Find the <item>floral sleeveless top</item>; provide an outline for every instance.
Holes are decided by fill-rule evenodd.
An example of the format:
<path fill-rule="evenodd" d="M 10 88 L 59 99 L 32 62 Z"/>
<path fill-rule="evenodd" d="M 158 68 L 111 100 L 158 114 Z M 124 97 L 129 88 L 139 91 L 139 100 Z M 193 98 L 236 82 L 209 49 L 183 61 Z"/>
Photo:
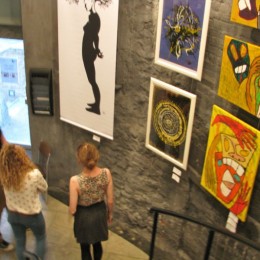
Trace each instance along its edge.
<path fill-rule="evenodd" d="M 94 177 L 83 176 L 82 174 L 77 175 L 77 177 L 79 185 L 80 193 L 79 191 L 78 205 L 85 206 L 87 206 L 103 201 L 105 196 L 108 184 L 108 178 L 105 169 L 102 169 L 100 174 Z"/>

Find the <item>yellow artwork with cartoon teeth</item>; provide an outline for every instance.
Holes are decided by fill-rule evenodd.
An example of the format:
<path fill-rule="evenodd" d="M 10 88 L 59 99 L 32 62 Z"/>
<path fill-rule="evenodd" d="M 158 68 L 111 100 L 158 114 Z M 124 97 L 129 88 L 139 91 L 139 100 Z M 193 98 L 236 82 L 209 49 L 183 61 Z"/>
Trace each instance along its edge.
<path fill-rule="evenodd" d="M 211 194 L 242 221 L 246 220 L 248 210 L 259 162 L 260 154 L 260 132 L 227 112 L 214 104 L 211 120 L 210 129 L 204 165 L 201 181 L 201 185 Z"/>
<path fill-rule="evenodd" d="M 241 108 L 259 118 L 260 118 L 260 47 L 255 45 L 244 42 L 228 36 L 225 36 L 222 59 L 222 63 L 219 84 L 218 95 L 222 97 Z"/>
<path fill-rule="evenodd" d="M 231 21 L 238 23 L 255 28 L 256 28 L 260 29 L 260 12 L 259 7 L 260 9 L 260 0 L 233 0 L 232 8 L 231 13 Z"/>

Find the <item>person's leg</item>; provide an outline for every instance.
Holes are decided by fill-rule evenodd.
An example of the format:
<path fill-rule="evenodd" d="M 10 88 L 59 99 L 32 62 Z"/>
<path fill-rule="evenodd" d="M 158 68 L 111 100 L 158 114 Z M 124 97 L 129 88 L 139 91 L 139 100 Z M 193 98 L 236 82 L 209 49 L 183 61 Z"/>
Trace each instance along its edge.
<path fill-rule="evenodd" d="M 101 242 L 96 242 L 98 243 L 93 244 L 94 260 L 101 260 L 103 252 L 102 246 Z"/>
<path fill-rule="evenodd" d="M 20 215 L 17 214 L 9 211 L 8 214 L 8 220 L 11 226 L 15 237 L 16 243 L 16 251 L 17 259 L 19 260 L 23 260 L 23 252 L 25 251 L 26 239 L 26 226 L 23 225 L 20 218 Z"/>
<path fill-rule="evenodd" d="M 92 55 L 89 55 L 88 58 L 84 62 L 85 69 L 89 83 L 91 84 L 93 92 L 95 99 L 95 105 L 98 105 L 99 107 L 100 101 L 100 92 L 99 87 L 96 81 L 96 74 L 95 65 L 94 63 L 96 58 L 96 54 L 92 53 Z M 95 52 L 95 50 L 92 51 Z"/>
<path fill-rule="evenodd" d="M 89 104 L 90 108 L 86 109 L 89 111 L 94 112 L 98 114 L 100 114 L 100 92 L 99 87 L 96 81 L 96 75 L 94 63 L 94 60 L 89 60 L 89 61 L 86 67 L 86 71 L 89 82 L 91 84 L 95 100 L 95 103 L 91 104 Z"/>
<path fill-rule="evenodd" d="M 6 208 L 4 208 L 2 212 L 0 224 L 0 231 L 2 235 L 2 237 L 5 241 L 9 243 L 13 243 L 14 241 L 14 236 L 11 225 L 10 224 L 8 221 L 8 213 Z"/>
<path fill-rule="evenodd" d="M 84 260 L 92 260 L 92 259 L 90 251 L 90 245 L 85 243 L 80 243 L 81 253 L 81 259 Z"/>
<path fill-rule="evenodd" d="M 14 236 L 13 233 L 12 228 L 7 219 L 8 216 L 5 207 L 2 212 L 2 214 L 0 214 L 0 250 L 2 251 L 6 251 L 6 252 L 10 251 L 14 249 L 14 245 L 12 244 L 14 240 Z"/>
<path fill-rule="evenodd" d="M 40 213 L 36 215 L 30 217 L 29 221 L 28 226 L 32 231 L 36 239 L 36 255 L 41 259 L 43 260 L 45 255 L 46 247 L 46 236 L 45 221 L 42 213 Z"/>
<path fill-rule="evenodd" d="M 26 229 L 23 225 L 14 223 L 11 223 L 11 224 L 14 234 L 16 242 L 16 246 L 15 249 L 18 260 L 22 260 L 24 259 L 23 254 L 24 250 L 25 252 L 26 238 Z"/>

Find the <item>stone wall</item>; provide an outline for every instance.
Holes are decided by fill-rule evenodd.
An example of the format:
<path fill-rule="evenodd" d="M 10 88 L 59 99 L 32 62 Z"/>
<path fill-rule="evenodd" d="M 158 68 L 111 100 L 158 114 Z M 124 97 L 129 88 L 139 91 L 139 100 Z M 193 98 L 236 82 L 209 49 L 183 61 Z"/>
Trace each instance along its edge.
<path fill-rule="evenodd" d="M 118 40 L 116 82 L 123 87 L 115 93 L 115 105 L 114 140 L 101 139 L 99 146 L 101 154 L 100 165 L 111 168 L 115 187 L 115 207 L 114 222 L 111 229 L 134 243 L 145 251 L 149 252 L 152 224 L 152 215 L 148 212 L 152 206 L 177 211 L 224 228 L 228 215 L 228 210 L 202 189 L 200 182 L 208 136 L 212 105 L 216 104 L 257 128 L 258 120 L 217 96 L 218 83 L 220 72 L 224 36 L 229 35 L 250 42 L 251 28 L 230 22 L 231 1 L 216 0 L 212 1 L 202 81 L 197 81 L 154 64 L 154 59 L 157 19 L 159 0 L 120 0 L 119 10 Z M 75 150 L 79 143 L 86 140 L 91 142 L 93 134 L 59 120 L 59 78 L 57 43 L 57 2 L 52 0 L 28 0 L 22 2 L 22 19 L 27 71 L 27 75 L 30 68 L 51 68 L 53 72 L 54 96 L 54 117 L 48 117 L 36 116 L 30 113 L 31 134 L 33 157 L 36 158 L 38 142 L 42 139 L 49 141 L 53 149 L 50 165 L 50 193 L 57 198 L 67 204 L 68 200 L 68 183 L 71 175 L 78 173 L 79 169 L 75 159 Z M 145 148 L 145 143 L 150 77 L 154 77 L 197 95 L 197 100 L 191 144 L 188 170 L 183 172 L 179 185 L 171 179 L 171 173 L 174 165 Z M 160 253 L 164 252 L 167 260 L 168 251 L 174 251 L 176 259 L 190 259 L 194 256 L 201 256 L 206 239 L 203 233 L 181 222 L 166 218 L 161 218 L 158 245 Z M 259 243 L 260 206 L 257 199 L 260 194 L 260 178 L 258 174 L 246 223 L 239 222 L 237 232 Z M 243 257 L 247 254 L 246 249 L 239 255 Z"/>

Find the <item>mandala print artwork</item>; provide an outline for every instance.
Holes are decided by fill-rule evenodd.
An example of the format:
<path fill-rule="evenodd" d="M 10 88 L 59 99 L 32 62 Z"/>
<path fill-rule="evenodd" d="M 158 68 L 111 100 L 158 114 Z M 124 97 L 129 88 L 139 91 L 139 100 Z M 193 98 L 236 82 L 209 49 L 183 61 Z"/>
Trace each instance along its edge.
<path fill-rule="evenodd" d="M 182 168 L 186 169 L 187 165 L 193 120 L 196 100 L 196 96 L 193 94 L 159 80 L 151 78 L 148 116 L 146 139 L 146 147 Z"/>
<path fill-rule="evenodd" d="M 184 142 L 186 134 L 187 128 L 187 121 L 181 109 L 175 103 L 167 101 L 160 101 L 156 106 L 154 110 L 153 120 L 154 128 L 158 136 L 162 142 L 168 145 L 175 147 L 180 146 Z"/>

